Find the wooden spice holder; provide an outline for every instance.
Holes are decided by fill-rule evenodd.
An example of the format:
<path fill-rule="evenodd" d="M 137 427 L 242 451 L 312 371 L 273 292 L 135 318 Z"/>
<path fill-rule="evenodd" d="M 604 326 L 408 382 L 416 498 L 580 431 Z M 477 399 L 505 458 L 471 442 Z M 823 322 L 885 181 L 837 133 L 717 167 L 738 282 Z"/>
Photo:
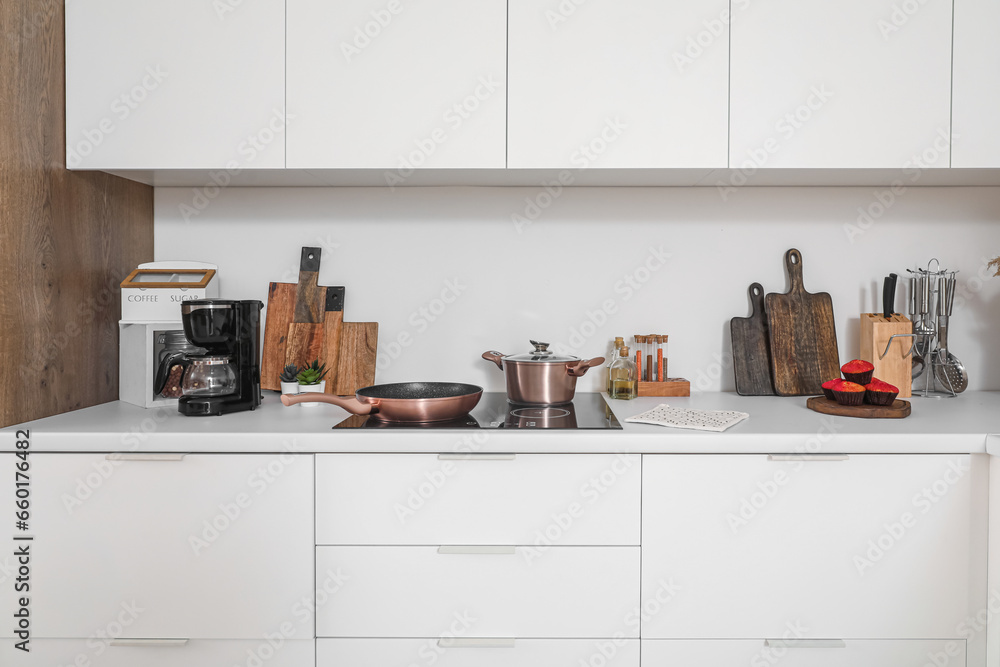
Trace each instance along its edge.
<path fill-rule="evenodd" d="M 683 397 L 690 396 L 690 382 L 682 378 L 669 378 L 662 382 L 638 382 L 638 396 L 643 397 Z"/>

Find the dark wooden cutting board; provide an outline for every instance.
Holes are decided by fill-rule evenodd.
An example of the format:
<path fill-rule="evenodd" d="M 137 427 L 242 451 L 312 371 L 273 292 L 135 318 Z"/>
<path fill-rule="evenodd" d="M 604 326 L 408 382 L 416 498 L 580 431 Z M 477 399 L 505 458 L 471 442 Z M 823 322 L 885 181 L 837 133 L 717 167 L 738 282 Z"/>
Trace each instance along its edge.
<path fill-rule="evenodd" d="M 794 248 L 785 253 L 785 264 L 790 283 L 789 293 L 784 294 L 768 293 L 765 298 L 765 309 L 770 340 L 772 373 L 775 392 L 781 396 L 794 396 L 822 394 L 822 383 L 840 376 L 840 365 L 832 298 L 828 293 L 809 293 L 804 288 L 802 254 Z"/>
<path fill-rule="evenodd" d="M 738 393 L 745 396 L 774 395 L 775 391 L 772 377 L 771 356 L 767 320 L 765 313 L 765 294 L 762 286 L 758 283 L 753 283 L 748 289 L 751 306 L 751 313 L 749 317 L 734 317 L 731 321 L 731 331 L 736 387 Z"/>

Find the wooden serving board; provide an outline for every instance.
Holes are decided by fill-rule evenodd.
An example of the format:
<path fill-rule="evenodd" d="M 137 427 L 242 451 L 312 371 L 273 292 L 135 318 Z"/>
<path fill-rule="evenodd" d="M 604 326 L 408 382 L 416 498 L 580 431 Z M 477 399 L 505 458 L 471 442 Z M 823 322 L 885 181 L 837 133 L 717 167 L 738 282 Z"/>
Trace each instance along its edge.
<path fill-rule="evenodd" d="M 771 354 L 767 320 L 765 313 L 765 297 L 763 287 L 758 283 L 752 283 L 749 288 L 749 296 L 751 304 L 751 313 L 749 317 L 734 317 L 731 321 L 731 331 L 736 387 L 738 394 L 747 396 L 774 395 L 774 384 L 772 379 Z"/>
<path fill-rule="evenodd" d="M 272 282 L 269 286 L 261 367 L 261 388 L 272 390 L 280 390 L 280 375 L 285 365 L 287 341 L 289 326 L 294 319 L 296 285 Z"/>
<path fill-rule="evenodd" d="M 327 392 L 342 396 L 353 395 L 358 389 L 374 385 L 375 381 L 378 329 L 378 323 L 365 323 L 343 322 L 340 327 L 339 349 L 337 354 L 334 380 L 327 383 Z"/>
<path fill-rule="evenodd" d="M 864 404 L 857 406 L 846 406 L 830 400 L 823 396 L 815 396 L 807 400 L 807 407 L 817 412 L 831 415 L 860 418 L 877 419 L 906 418 L 911 414 L 911 405 L 908 401 L 897 399 L 889 406 L 883 406 Z"/>
<path fill-rule="evenodd" d="M 772 374 L 775 391 L 780 397 L 822 394 L 822 383 L 840 376 L 840 365 L 832 298 L 828 293 L 809 294 L 803 286 L 802 255 L 797 249 L 791 249 L 785 253 L 785 263 L 790 282 L 790 291 L 785 294 L 766 294 L 765 307 L 770 341 Z"/>

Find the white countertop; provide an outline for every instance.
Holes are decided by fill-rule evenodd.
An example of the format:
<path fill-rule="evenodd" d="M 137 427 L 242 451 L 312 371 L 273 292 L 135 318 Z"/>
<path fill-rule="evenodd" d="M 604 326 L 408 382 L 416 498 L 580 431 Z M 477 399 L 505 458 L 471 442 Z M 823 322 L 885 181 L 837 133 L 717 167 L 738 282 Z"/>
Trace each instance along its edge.
<path fill-rule="evenodd" d="M 245 453 L 298 452 L 442 452 L 465 451 L 509 453 L 610 452 L 657 453 L 986 453 L 988 434 L 1000 434 L 1000 392 L 968 392 L 954 399 L 912 398 L 912 415 L 904 419 L 868 420 L 821 415 L 805 408 L 806 398 L 743 397 L 733 393 L 700 393 L 688 398 L 641 398 L 631 401 L 608 401 L 625 430 L 466 430 L 332 429 L 348 413 L 329 404 L 306 409 L 282 407 L 275 392 L 265 392 L 264 404 L 255 411 L 214 417 L 185 417 L 171 407 L 147 410 L 118 401 L 0 430 L 0 452 L 15 451 L 15 431 L 20 428 L 30 429 L 31 452 L 156 452 Z M 750 418 L 721 434 L 624 423 L 624 419 L 662 404 L 703 409 L 748 411 Z M 1000 454 L 1000 437 L 990 437 L 990 454 Z"/>

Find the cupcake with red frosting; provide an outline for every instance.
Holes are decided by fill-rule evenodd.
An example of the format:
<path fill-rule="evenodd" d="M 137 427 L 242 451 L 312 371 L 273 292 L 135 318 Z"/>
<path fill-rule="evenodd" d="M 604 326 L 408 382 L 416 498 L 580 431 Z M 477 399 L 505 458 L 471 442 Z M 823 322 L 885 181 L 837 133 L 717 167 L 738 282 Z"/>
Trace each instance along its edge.
<path fill-rule="evenodd" d="M 899 393 L 899 388 L 875 378 L 866 385 L 865 401 L 870 404 L 882 406 L 887 406 L 892 405 Z"/>
<path fill-rule="evenodd" d="M 855 359 L 845 364 L 840 368 L 845 378 L 850 382 L 856 383 L 864 386 L 872 381 L 874 369 L 874 365 L 867 361 Z"/>
<path fill-rule="evenodd" d="M 822 383 L 821 387 L 824 395 L 828 400 L 835 401 L 834 389 L 845 380 L 838 378 Z"/>
<path fill-rule="evenodd" d="M 857 383 L 847 381 L 843 381 L 833 389 L 831 389 L 838 404 L 853 406 L 861 405 L 864 401 L 866 391 L 865 387 Z"/>

